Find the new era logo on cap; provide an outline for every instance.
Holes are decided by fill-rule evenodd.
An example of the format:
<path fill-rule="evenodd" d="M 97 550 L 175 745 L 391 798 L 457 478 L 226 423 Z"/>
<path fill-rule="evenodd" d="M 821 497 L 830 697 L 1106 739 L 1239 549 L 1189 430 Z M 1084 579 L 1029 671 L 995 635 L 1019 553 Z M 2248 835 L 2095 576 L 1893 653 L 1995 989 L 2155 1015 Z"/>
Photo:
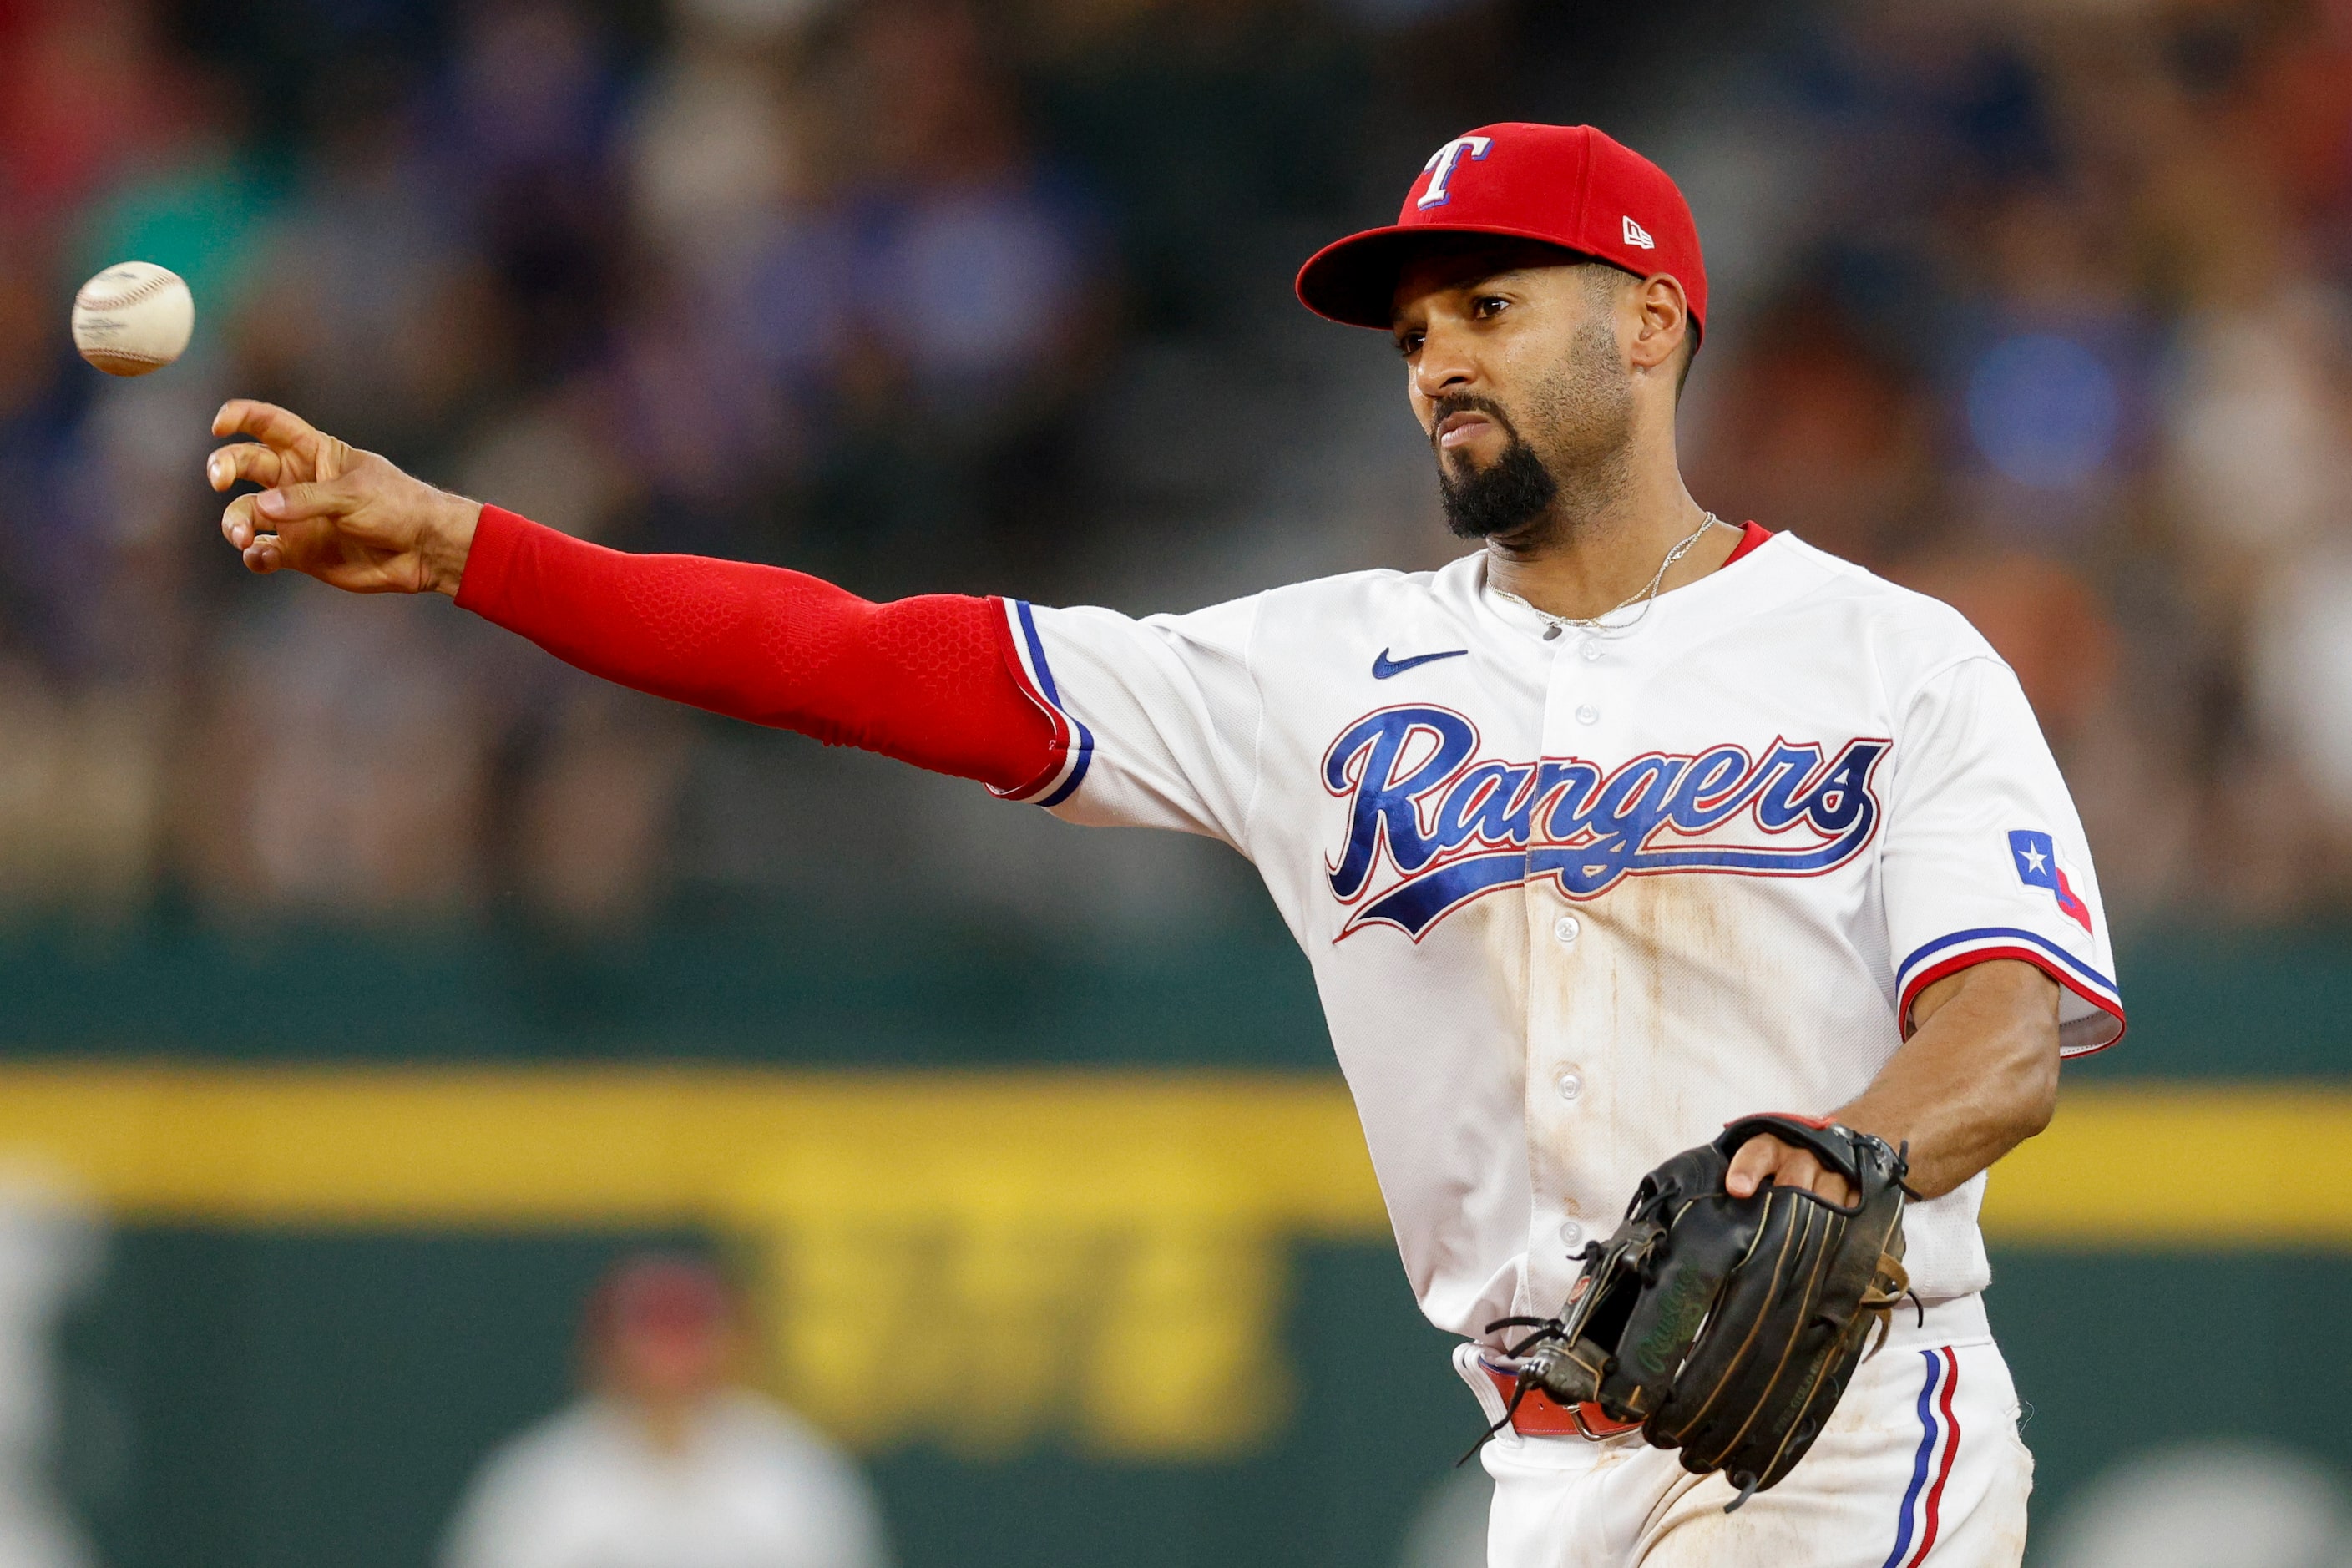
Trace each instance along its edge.
<path fill-rule="evenodd" d="M 1655 249 L 1655 243 L 1651 235 L 1629 216 L 1625 216 L 1622 220 L 1623 239 L 1627 244 L 1647 249 Z"/>

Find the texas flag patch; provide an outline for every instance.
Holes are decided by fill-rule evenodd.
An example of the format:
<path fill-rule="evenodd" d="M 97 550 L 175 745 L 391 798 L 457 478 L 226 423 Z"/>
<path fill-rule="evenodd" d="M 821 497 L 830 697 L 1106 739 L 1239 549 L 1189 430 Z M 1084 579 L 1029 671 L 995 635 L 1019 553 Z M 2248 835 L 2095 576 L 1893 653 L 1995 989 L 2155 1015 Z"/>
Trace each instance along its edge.
<path fill-rule="evenodd" d="M 2090 908 L 2076 890 L 2050 834 L 2032 830 L 2012 830 L 2009 835 L 2010 846 L 2020 879 L 2026 886 L 2048 890 L 2053 894 L 2060 910 L 2089 932 L 2094 929 Z"/>

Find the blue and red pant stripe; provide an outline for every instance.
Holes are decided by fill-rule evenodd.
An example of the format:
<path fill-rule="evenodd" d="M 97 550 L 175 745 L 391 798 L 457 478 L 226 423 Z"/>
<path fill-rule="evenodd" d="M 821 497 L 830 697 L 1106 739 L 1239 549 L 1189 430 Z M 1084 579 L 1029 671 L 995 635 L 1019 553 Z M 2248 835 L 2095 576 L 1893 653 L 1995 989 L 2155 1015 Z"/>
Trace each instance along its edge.
<path fill-rule="evenodd" d="M 1961 1432 L 1952 1405 L 1958 1380 L 1958 1356 L 1950 1347 L 1922 1351 L 1927 1371 L 1916 1405 L 1922 1432 L 1894 1544 L 1883 1568 L 1919 1568 L 1932 1550 L 1937 1535 L 1942 1498 L 1955 1462 Z"/>

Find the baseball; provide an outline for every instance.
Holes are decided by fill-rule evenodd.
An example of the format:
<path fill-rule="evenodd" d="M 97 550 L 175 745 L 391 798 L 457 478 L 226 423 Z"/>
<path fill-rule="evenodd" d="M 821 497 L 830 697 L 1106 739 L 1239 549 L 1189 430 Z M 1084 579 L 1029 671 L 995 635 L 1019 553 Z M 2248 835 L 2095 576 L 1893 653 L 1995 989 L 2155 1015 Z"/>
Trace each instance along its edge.
<path fill-rule="evenodd" d="M 71 318 L 72 335 L 78 350 L 89 363 L 112 375 L 140 376 L 177 360 L 190 342 L 194 313 L 192 295 L 184 281 L 173 272 L 151 263 L 132 261 L 111 265 L 88 280 L 77 293 Z"/>

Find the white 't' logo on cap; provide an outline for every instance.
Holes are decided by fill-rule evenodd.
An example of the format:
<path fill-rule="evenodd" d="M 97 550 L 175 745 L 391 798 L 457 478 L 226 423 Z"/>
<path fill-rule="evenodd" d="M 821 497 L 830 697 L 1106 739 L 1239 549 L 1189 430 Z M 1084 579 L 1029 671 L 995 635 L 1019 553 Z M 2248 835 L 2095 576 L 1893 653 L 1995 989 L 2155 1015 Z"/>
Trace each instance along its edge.
<path fill-rule="evenodd" d="M 1628 215 L 1622 218 L 1624 243 L 1643 248 L 1654 248 L 1654 242 L 1651 235 L 1647 232 Z"/>
<path fill-rule="evenodd" d="M 1474 135 L 1457 138 L 1446 143 L 1432 155 L 1423 169 L 1433 175 L 1423 194 L 1415 203 L 1416 208 L 1424 209 L 1448 203 L 1452 196 L 1447 185 L 1463 154 L 1466 152 L 1475 162 L 1486 158 L 1492 143 L 1490 138 Z"/>

